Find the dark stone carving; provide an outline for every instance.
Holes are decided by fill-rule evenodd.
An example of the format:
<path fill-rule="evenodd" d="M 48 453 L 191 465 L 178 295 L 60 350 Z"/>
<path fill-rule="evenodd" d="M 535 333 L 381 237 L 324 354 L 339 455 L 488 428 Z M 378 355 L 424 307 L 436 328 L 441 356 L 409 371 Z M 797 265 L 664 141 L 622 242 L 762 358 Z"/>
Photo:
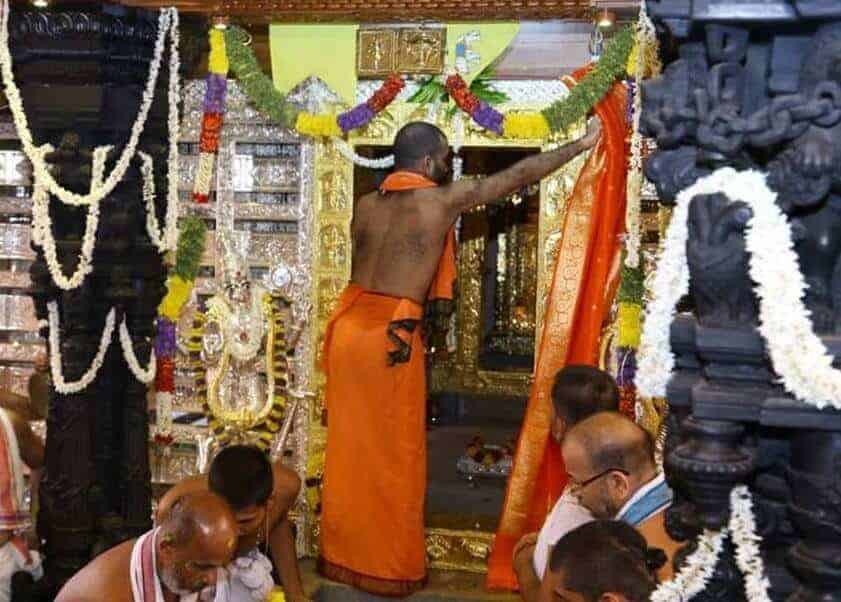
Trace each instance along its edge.
<path fill-rule="evenodd" d="M 717 529 L 725 523 L 729 512 L 728 493 L 733 484 L 749 483 L 773 600 L 834 601 L 841 597 L 841 412 L 816 409 L 793 399 L 781 388 L 756 327 L 758 307 L 749 275 L 743 235 L 751 211 L 723 195 L 697 196 L 690 204 L 687 247 L 693 315 L 681 314 L 672 325 L 672 344 L 678 362 L 669 386 L 670 432 L 665 447 L 667 476 L 678 496 L 667 516 L 667 527 L 677 539 L 692 539 L 703 528 Z M 805 300 L 816 330 L 841 365 L 841 131 L 841 3 L 820 0 L 651 0 L 647 4 L 667 53 L 664 75 L 643 85 L 642 129 L 656 140 L 658 150 L 646 161 L 645 172 L 657 187 L 662 203 L 671 204 L 682 189 L 722 166 L 763 171 L 782 211 L 790 217 L 795 248 L 808 289 Z M 743 600 L 741 579 L 728 545 L 703 600 Z"/>
<path fill-rule="evenodd" d="M 147 389 L 128 370 L 116 331 L 102 368 L 92 386 L 74 396 L 54 393 L 49 406 L 45 472 L 42 484 L 38 531 L 45 544 L 47 577 L 41 586 L 48 600 L 61 584 L 98 552 L 151 528 L 151 488 L 148 455 Z M 157 25 L 157 14 L 104 4 L 84 12 L 14 11 L 10 17 L 11 44 L 16 76 L 36 143 L 50 142 L 59 149 L 47 157 L 60 183 L 80 193 L 89 190 L 92 148 L 109 143 L 115 146 L 106 163 L 106 172 L 112 168 L 134 122 L 148 72 Z M 164 267 L 145 230 L 146 218 L 137 158 L 113 193 L 101 202 L 93 271 L 78 289 L 63 292 L 52 283 L 41 253 L 31 269 L 37 317 L 47 318 L 46 303 L 54 299 L 59 305 L 64 376 L 76 381 L 95 357 L 108 311 L 115 306 L 118 325 L 125 315 L 138 361 L 148 364 L 154 316 L 163 292 Z M 159 221 L 163 219 L 166 185 L 167 63 L 165 54 L 155 99 L 139 146 L 155 158 Z M 52 199 L 50 208 L 59 258 L 66 274 L 76 267 L 84 226 L 84 211 Z M 191 56 L 182 54 L 182 65 L 190 69 Z"/>

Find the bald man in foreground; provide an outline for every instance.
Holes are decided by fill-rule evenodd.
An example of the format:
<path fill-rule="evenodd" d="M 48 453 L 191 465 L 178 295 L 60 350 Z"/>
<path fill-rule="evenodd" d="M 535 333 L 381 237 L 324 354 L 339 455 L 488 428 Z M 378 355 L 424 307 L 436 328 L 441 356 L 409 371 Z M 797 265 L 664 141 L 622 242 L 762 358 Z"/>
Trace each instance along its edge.
<path fill-rule="evenodd" d="M 673 540 L 665 529 L 665 512 L 672 504 L 673 494 L 656 464 L 654 454 L 654 443 L 648 432 L 618 412 L 600 412 L 577 424 L 569 431 L 562 444 L 562 452 L 568 476 L 568 489 L 596 519 L 621 520 L 636 528 L 645 538 L 649 546 L 663 549 L 669 560 L 657 573 L 661 581 L 673 576 L 672 560 L 682 544 Z"/>
<path fill-rule="evenodd" d="M 208 491 L 182 497 L 173 506 L 166 520 L 157 528 L 134 540 L 128 541 L 102 554 L 93 560 L 70 580 L 59 593 L 56 602 L 172 602 L 198 599 L 197 593 L 216 586 L 214 597 L 206 598 L 217 602 L 227 602 L 226 581 L 222 576 L 217 587 L 217 577 L 234 556 L 238 538 L 237 522 L 227 503 L 220 497 Z"/>

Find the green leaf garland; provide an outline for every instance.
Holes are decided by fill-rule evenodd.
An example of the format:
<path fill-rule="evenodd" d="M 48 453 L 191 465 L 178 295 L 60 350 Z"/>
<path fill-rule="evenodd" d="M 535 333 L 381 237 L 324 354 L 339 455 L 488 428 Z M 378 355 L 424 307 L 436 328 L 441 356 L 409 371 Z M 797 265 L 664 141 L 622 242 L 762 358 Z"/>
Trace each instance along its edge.
<path fill-rule="evenodd" d="M 186 282 L 192 282 L 197 276 L 202 256 L 204 252 L 206 227 L 205 222 L 199 218 L 191 216 L 184 219 L 181 224 L 177 247 L 175 265 L 172 271 Z"/>
<path fill-rule="evenodd" d="M 609 42 L 602 57 L 592 71 L 588 74 L 572 89 L 567 97 L 552 104 L 546 108 L 542 112 L 553 132 L 564 131 L 583 118 L 608 92 L 616 79 L 625 72 L 628 58 L 634 43 L 634 33 L 631 27 L 624 27 Z"/>
<path fill-rule="evenodd" d="M 248 33 L 239 27 L 229 26 L 225 32 L 225 40 L 230 69 L 236 76 L 238 82 L 243 89 L 246 95 L 258 110 L 274 121 L 287 128 L 294 128 L 299 109 L 287 101 L 285 96 L 276 89 L 271 79 L 263 73 L 252 50 L 244 44 L 249 38 Z"/>
<path fill-rule="evenodd" d="M 619 290 L 617 294 L 617 300 L 621 303 L 631 303 L 641 305 L 643 304 L 644 288 L 644 274 L 641 267 L 633 268 L 623 265 L 620 276 L 621 280 Z"/>

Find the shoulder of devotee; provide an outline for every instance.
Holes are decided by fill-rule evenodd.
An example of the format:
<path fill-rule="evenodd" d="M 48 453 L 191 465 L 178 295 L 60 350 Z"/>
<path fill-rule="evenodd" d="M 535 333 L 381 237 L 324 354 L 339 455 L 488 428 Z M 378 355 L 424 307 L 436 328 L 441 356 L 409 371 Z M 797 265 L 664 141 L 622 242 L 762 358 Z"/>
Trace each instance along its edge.
<path fill-rule="evenodd" d="M 129 568 L 132 551 L 136 540 L 129 540 L 99 555 L 72 577 L 59 592 L 55 602 L 100 602 L 104 600 L 111 602 L 131 602 L 133 598 L 132 593 Z"/>

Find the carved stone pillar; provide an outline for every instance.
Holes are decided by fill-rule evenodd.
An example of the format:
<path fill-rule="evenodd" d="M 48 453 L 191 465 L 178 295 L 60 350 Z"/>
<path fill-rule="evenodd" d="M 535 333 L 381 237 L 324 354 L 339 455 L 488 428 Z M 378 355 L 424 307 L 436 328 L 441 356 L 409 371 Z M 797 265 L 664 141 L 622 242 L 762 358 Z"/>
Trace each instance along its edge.
<path fill-rule="evenodd" d="M 790 602 L 841 602 L 841 432 L 813 431 L 800 431 L 791 439 L 792 453 L 789 475 L 791 489 L 793 494 L 789 509 L 800 539 L 791 549 L 788 556 L 789 566 L 801 581 L 801 587 L 789 598 Z"/>
<path fill-rule="evenodd" d="M 788 505 L 789 518 L 795 527 L 795 539 L 787 554 L 788 565 L 801 584 L 790 598 L 789 602 L 833 602 L 841 600 L 841 412 L 819 411 L 788 399 L 771 399 L 766 402 L 762 422 L 770 427 L 778 428 L 783 426 L 796 429 L 790 433 L 790 457 L 787 468 L 788 485 L 791 493 Z"/>
<path fill-rule="evenodd" d="M 729 495 L 733 487 L 745 480 L 752 470 L 754 461 L 752 450 L 743 445 L 744 427 L 738 423 L 700 419 L 690 416 L 682 425 L 683 442 L 667 455 L 665 467 L 670 476 L 670 482 L 676 484 L 683 503 L 678 504 L 669 512 L 667 526 L 674 537 L 685 538 L 694 537 L 705 529 L 716 531 L 726 527 L 729 515 Z M 742 584 L 734 560 L 732 546 L 728 541 L 724 548 L 714 575 L 707 589 L 697 596 L 697 600 L 719 600 L 736 601 L 745 599 Z M 676 566 L 695 549 L 692 543 L 675 560 Z"/>
<path fill-rule="evenodd" d="M 40 144 L 65 140 L 64 148 L 47 158 L 60 184 L 82 193 L 89 191 L 92 148 L 107 144 L 115 145 L 104 166 L 108 174 L 127 141 L 140 104 L 157 31 L 157 13 L 100 4 L 88 11 L 12 11 L 10 27 L 15 74 L 34 138 Z M 45 543 L 48 588 L 54 590 L 90 559 L 91 554 L 141 533 L 151 527 L 151 491 L 148 458 L 147 388 L 128 369 L 116 331 L 100 372 L 89 387 L 75 395 L 53 395 L 49 409 L 45 467 L 38 529 Z M 139 164 L 135 157 L 123 180 L 101 204 L 93 271 L 78 289 L 63 292 L 52 283 L 41 254 L 31 269 L 38 318 L 47 318 L 46 302 L 57 301 L 61 322 L 61 350 L 65 380 L 75 381 L 87 370 L 96 355 L 108 312 L 114 307 L 118 326 L 125 315 L 139 365 L 148 366 L 155 311 L 163 291 L 164 267 L 145 230 L 146 214 Z M 166 193 L 167 91 L 168 69 L 165 53 L 154 101 L 139 146 L 155 158 L 159 224 L 163 222 Z M 50 205 L 54 235 L 65 274 L 74 270 L 84 228 L 84 209 L 70 208 L 53 198 Z"/>

